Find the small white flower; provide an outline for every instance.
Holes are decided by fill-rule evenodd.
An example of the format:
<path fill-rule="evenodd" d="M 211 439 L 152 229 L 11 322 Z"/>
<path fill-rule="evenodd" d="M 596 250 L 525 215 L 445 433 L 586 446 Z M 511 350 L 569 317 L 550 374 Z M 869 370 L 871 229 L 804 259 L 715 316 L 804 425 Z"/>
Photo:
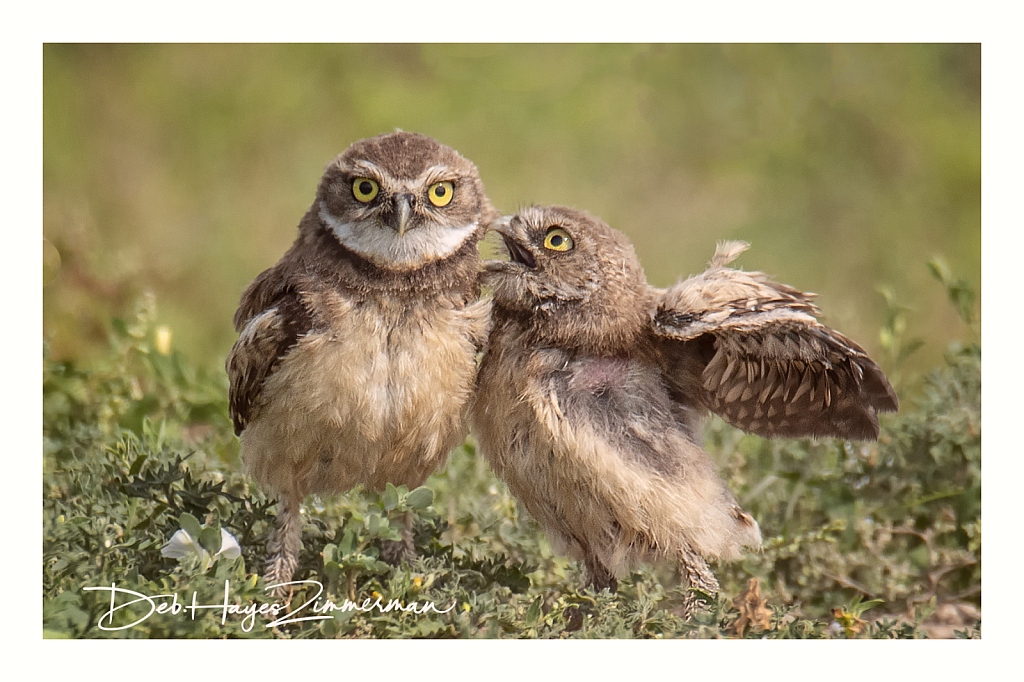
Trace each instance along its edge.
<path fill-rule="evenodd" d="M 241 548 L 236 538 L 222 527 L 221 530 L 221 547 L 215 556 L 223 555 L 229 559 L 237 559 L 241 554 Z"/>
<path fill-rule="evenodd" d="M 201 558 L 206 553 L 192 537 L 192 536 L 183 529 L 174 533 L 166 546 L 161 551 L 162 556 L 181 560 L 192 553 Z"/>
<path fill-rule="evenodd" d="M 180 560 L 190 555 L 194 555 L 203 561 L 210 555 L 186 530 L 180 529 L 174 533 L 166 546 L 161 549 L 162 556 Z M 232 560 L 241 556 L 241 548 L 236 538 L 225 529 L 221 527 L 221 547 L 215 555 L 214 559 L 222 555 Z"/>

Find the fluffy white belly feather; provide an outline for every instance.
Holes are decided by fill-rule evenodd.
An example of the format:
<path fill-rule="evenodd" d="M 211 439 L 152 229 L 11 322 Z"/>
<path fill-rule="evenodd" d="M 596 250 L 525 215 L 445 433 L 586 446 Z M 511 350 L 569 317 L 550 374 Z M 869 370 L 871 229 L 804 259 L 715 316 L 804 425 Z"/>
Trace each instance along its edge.
<path fill-rule="evenodd" d="M 242 457 L 248 471 L 277 494 L 344 491 L 359 483 L 374 488 L 383 488 L 386 482 L 413 487 L 421 484 L 466 435 L 466 412 L 476 373 L 474 338 L 485 335 L 490 301 L 480 301 L 459 311 L 433 307 L 412 309 L 402 315 L 388 314 L 372 303 L 349 308 L 334 329 L 307 334 L 292 348 L 264 386 L 261 412 L 241 435 Z"/>

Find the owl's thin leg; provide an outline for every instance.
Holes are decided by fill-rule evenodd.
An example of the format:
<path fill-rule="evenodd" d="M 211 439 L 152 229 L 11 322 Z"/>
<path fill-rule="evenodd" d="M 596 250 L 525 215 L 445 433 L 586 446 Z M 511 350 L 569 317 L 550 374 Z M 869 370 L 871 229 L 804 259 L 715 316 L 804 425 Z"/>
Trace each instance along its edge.
<path fill-rule="evenodd" d="M 396 541 L 387 540 L 382 542 L 381 557 L 384 561 L 393 566 L 397 566 L 404 561 L 410 562 L 416 557 L 412 529 L 415 517 L 412 511 L 406 511 L 402 516 L 403 525 L 400 531 L 401 539 Z"/>
<path fill-rule="evenodd" d="M 591 552 L 588 552 L 584 561 L 586 567 L 587 575 L 589 582 L 594 588 L 598 592 L 606 588 L 613 594 L 617 592 L 618 585 L 617 580 L 608 568 Z"/>
<path fill-rule="evenodd" d="M 697 608 L 704 608 L 708 606 L 705 594 L 713 598 L 720 590 L 719 583 L 703 558 L 698 553 L 687 547 L 679 552 L 679 568 L 683 584 L 688 590 L 683 604 L 682 615 L 687 619 Z"/>
<path fill-rule="evenodd" d="M 267 585 L 285 583 L 290 581 L 297 567 L 301 545 L 301 536 L 302 526 L 300 512 L 300 499 L 293 495 L 281 495 L 278 500 L 278 509 L 275 527 L 271 532 L 267 544 L 267 556 L 265 568 L 265 581 Z M 278 598 L 286 597 L 290 591 L 287 587 L 278 587 L 271 591 L 271 595 Z"/>

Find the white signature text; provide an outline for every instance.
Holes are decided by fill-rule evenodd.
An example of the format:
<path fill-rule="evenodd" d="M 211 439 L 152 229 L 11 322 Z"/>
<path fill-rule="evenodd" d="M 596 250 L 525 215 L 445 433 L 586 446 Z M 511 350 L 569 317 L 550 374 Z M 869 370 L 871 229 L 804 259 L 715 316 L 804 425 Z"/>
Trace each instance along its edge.
<path fill-rule="evenodd" d="M 84 587 L 88 591 L 108 591 L 110 595 L 110 608 L 101 617 L 97 624 L 100 629 L 107 631 L 121 630 L 133 627 L 145 621 L 155 613 L 176 615 L 186 612 L 194 621 L 197 611 L 204 609 L 219 609 L 221 613 L 221 625 L 226 624 L 229 615 L 241 617 L 242 630 L 248 632 L 254 627 L 257 616 L 274 619 L 264 625 L 267 629 L 291 623 L 306 621 L 331 619 L 334 611 L 352 611 L 367 612 L 377 610 L 382 613 L 397 611 L 419 614 L 430 612 L 447 613 L 455 607 L 455 602 L 446 609 L 440 610 L 430 601 L 403 603 L 395 598 L 384 602 L 384 597 L 367 598 L 360 603 L 346 599 L 340 605 L 330 600 L 320 600 L 324 590 L 322 583 L 309 580 L 275 584 L 267 586 L 267 591 L 282 586 L 316 586 L 315 594 L 297 607 L 290 609 L 290 605 L 251 602 L 245 606 L 230 602 L 230 580 L 225 580 L 223 602 L 215 604 L 197 604 L 196 592 L 192 592 L 191 604 L 181 604 L 176 593 L 151 596 L 112 584 L 108 587 Z M 142 610 L 147 610 L 128 624 L 114 626 L 114 616 L 125 609 L 118 618 L 130 618 Z M 119 603 L 118 596 L 131 597 Z"/>

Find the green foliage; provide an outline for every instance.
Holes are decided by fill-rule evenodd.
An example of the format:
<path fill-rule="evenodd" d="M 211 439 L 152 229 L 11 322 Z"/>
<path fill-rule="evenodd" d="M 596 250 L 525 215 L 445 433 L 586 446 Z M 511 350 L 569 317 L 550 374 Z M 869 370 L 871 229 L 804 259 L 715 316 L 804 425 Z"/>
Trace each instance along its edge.
<path fill-rule="evenodd" d="M 938 257 L 926 263 L 928 268 L 933 277 L 941 283 L 946 289 L 949 300 L 955 307 L 961 319 L 970 326 L 974 320 L 974 311 L 975 293 L 968 283 L 961 278 L 954 278 L 949 267 L 944 258 Z"/>
<path fill-rule="evenodd" d="M 910 356 L 926 344 L 922 338 L 906 338 L 909 314 L 913 311 L 909 307 L 899 302 L 895 293 L 890 286 L 882 286 L 877 289 L 886 303 L 885 320 L 879 334 L 879 340 L 889 368 L 889 379 L 894 387 L 900 388 L 903 380 L 902 369 Z"/>
<path fill-rule="evenodd" d="M 764 549 L 736 563 L 716 567 L 724 591 L 689 621 L 679 617 L 684 600 L 673 566 L 647 566 L 622 580 L 617 595 L 581 588 L 581 568 L 552 550 L 543 534 L 477 454 L 472 439 L 454 451 L 448 466 L 416 491 L 390 485 L 379 494 L 357 490 L 327 499 L 309 498 L 303 508 L 303 549 L 290 606 L 267 598 L 260 572 L 276 507 L 239 469 L 236 441 L 226 414 L 226 381 L 220 373 L 199 371 L 178 354 L 157 352 L 152 299 L 143 298 L 130 321 L 112 324 L 108 357 L 86 368 L 47 359 L 44 363 L 43 588 L 44 634 L 49 637 L 174 638 L 476 637 L 581 638 L 736 637 L 739 614 L 733 601 L 755 577 L 771 611 L 770 628 L 742 630 L 745 638 L 863 638 L 980 637 L 981 521 L 980 346 L 952 345 L 941 366 L 908 385 L 900 413 L 885 417 L 879 442 L 769 441 L 743 434 L 715 419 L 707 430 L 707 445 L 744 507 L 758 520 L 765 535 Z M 382 542 L 394 541 L 406 517 L 412 516 L 417 559 L 394 568 L 381 560 Z M 180 560 L 160 555 L 177 530 L 186 530 L 201 549 Z M 145 602 L 111 612 L 111 587 L 153 597 L 153 614 Z M 242 546 L 238 559 L 220 552 L 222 527 Z M 241 611 L 187 607 L 223 605 L 227 583 L 228 603 Z M 118 606 L 134 598 L 130 592 L 116 593 Z M 275 618 L 293 621 L 266 628 Z"/>
<path fill-rule="evenodd" d="M 799 603 L 802 612 L 814 614 L 845 601 L 850 591 L 867 598 L 884 600 L 889 608 L 906 613 L 937 596 L 945 602 L 977 601 L 980 594 L 980 358 L 979 346 L 951 347 L 946 364 L 924 378 L 918 399 L 884 421 L 879 443 L 859 444 L 837 441 L 767 441 L 739 435 L 724 426 L 714 430 L 708 444 L 711 452 L 721 452 L 743 504 L 768 533 L 763 552 L 727 570 L 758 576 L 788 603 Z"/>

